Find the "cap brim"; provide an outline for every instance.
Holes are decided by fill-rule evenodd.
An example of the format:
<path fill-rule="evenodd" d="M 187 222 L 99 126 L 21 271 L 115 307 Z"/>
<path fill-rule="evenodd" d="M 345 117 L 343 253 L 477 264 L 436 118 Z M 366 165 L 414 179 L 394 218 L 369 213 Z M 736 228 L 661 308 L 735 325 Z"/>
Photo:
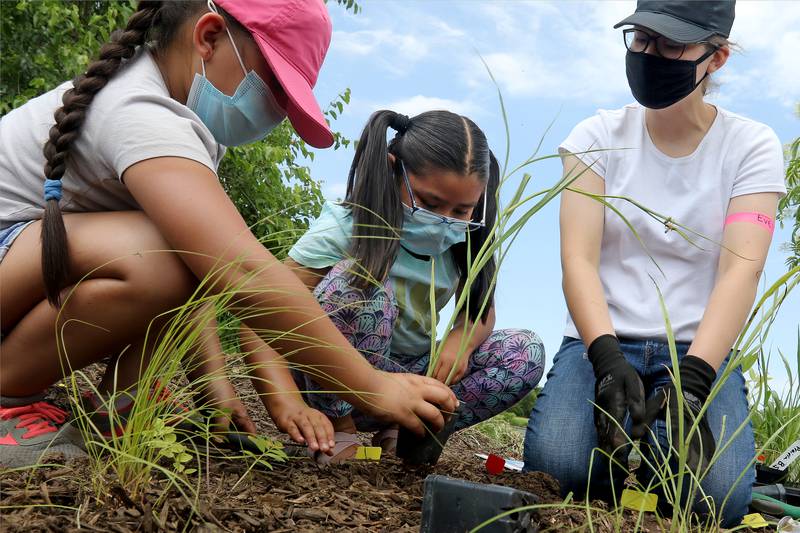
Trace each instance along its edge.
<path fill-rule="evenodd" d="M 311 86 L 302 74 L 276 51 L 259 35 L 253 34 L 259 48 L 288 97 L 287 114 L 292 125 L 303 140 L 312 146 L 318 148 L 326 148 L 332 145 L 334 140 L 333 135 L 315 98 Z"/>
<path fill-rule="evenodd" d="M 666 14 L 641 11 L 635 13 L 615 25 L 614 29 L 624 25 L 633 25 L 640 26 L 658 33 L 676 42 L 685 44 L 694 43 L 705 40 L 715 34 L 712 30 L 705 29 Z"/>

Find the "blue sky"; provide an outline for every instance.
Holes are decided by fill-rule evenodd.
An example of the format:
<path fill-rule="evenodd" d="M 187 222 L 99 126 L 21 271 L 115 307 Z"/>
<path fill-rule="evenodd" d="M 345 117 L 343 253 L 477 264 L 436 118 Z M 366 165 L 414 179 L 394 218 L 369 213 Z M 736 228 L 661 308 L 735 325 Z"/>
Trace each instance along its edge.
<path fill-rule="evenodd" d="M 611 26 L 635 10 L 633 1 L 410 1 L 362 0 L 363 11 L 355 16 L 329 3 L 334 29 L 332 43 L 315 92 L 321 102 L 328 102 L 348 86 L 352 91 L 352 101 L 334 127 L 352 139 L 357 137 L 371 112 L 386 108 L 412 115 L 428 109 L 446 109 L 470 116 L 486 133 L 494 152 L 504 153 L 506 141 L 495 89 L 475 51 L 485 57 L 503 92 L 511 126 L 511 162 L 521 162 L 529 155 L 552 120 L 556 120 L 543 145 L 542 153 L 553 153 L 575 124 L 602 108 L 617 108 L 633 101 L 625 79 L 622 34 Z M 797 54 L 800 49 L 800 1 L 739 1 L 731 39 L 742 46 L 715 79 L 721 84 L 711 100 L 722 107 L 770 125 L 785 143 L 800 134 L 800 119 L 793 115 L 794 103 L 800 101 L 800 70 L 797 66 Z M 558 348 L 563 332 L 566 308 L 561 290 L 557 220 L 557 201 L 536 216 L 524 230 L 502 267 L 497 294 L 497 327 L 523 327 L 535 330 L 545 341 L 549 363 Z M 319 151 L 311 165 L 313 177 L 322 180 L 326 198 L 342 197 L 353 150 Z M 784 306 L 769 341 L 791 356 L 795 353 L 800 309 L 800 290 Z M 784 272 L 785 255 L 778 246 L 789 239 L 789 228 L 776 231 L 765 277 L 771 281 Z M 550 187 L 560 177 L 560 162 L 553 160 L 531 167 L 535 190 Z"/>

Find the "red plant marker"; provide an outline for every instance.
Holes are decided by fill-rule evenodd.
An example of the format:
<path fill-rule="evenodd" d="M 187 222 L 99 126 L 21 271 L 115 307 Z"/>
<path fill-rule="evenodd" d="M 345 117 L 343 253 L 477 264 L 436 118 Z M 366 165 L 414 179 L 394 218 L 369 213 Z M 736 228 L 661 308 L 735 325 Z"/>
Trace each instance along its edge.
<path fill-rule="evenodd" d="M 757 456 L 757 462 L 762 463 L 764 463 L 766 459 L 766 458 L 763 454 Z"/>
<path fill-rule="evenodd" d="M 505 460 L 501 457 L 493 454 L 489 454 L 486 461 L 486 469 L 488 473 L 492 475 L 496 475 L 502 472 L 504 468 L 505 464 Z"/>

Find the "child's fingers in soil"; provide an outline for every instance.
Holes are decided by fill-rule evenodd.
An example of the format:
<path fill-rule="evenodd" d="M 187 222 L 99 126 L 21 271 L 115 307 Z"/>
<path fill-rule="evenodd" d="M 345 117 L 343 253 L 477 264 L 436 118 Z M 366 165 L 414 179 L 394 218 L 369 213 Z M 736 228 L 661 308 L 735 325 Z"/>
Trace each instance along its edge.
<path fill-rule="evenodd" d="M 324 451 L 335 446 L 333 423 L 321 412 L 314 410 L 308 415 L 314 428 L 317 440 Z"/>
<path fill-rule="evenodd" d="M 234 425 L 240 431 L 253 434 L 257 434 L 257 430 L 255 424 L 249 416 L 245 413 L 234 413 L 232 417 Z"/>
<path fill-rule="evenodd" d="M 294 441 L 301 444 L 307 444 L 306 440 L 300 430 L 298 426 L 292 421 L 288 421 L 285 425 L 286 426 L 279 428 L 283 431 Z M 311 448 L 315 451 L 317 449 Z"/>
<path fill-rule="evenodd" d="M 314 425 L 307 415 L 305 413 L 297 417 L 295 422 L 299 427 L 304 439 L 313 451 L 320 450 L 324 452 L 328 451 L 329 447 L 327 442 L 323 440 L 319 440 L 316 433 Z"/>

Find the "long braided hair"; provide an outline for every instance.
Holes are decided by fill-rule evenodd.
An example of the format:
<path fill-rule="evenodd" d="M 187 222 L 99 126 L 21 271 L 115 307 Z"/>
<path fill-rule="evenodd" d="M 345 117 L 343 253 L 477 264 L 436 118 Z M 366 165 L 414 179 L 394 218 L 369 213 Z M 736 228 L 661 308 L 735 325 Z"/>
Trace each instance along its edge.
<path fill-rule="evenodd" d="M 163 1 L 141 0 L 124 29 L 115 31 L 101 48 L 97 59 L 90 64 L 85 73 L 74 79 L 72 87 L 64 93 L 61 107 L 54 113 L 55 123 L 51 128 L 44 148 L 45 204 L 41 233 L 42 247 L 42 270 L 46 297 L 53 306 L 60 306 L 60 291 L 67 283 L 69 276 L 69 256 L 67 236 L 59 203 L 60 197 L 60 182 L 67 168 L 71 147 L 80 134 L 87 112 L 94 98 L 120 70 L 127 60 L 134 56 L 138 48 L 153 39 L 157 50 L 162 51 L 170 45 L 184 21 L 208 5 L 206 0 L 183 0 Z M 229 25 L 240 32 L 246 30 L 220 8 L 220 13 Z"/>

